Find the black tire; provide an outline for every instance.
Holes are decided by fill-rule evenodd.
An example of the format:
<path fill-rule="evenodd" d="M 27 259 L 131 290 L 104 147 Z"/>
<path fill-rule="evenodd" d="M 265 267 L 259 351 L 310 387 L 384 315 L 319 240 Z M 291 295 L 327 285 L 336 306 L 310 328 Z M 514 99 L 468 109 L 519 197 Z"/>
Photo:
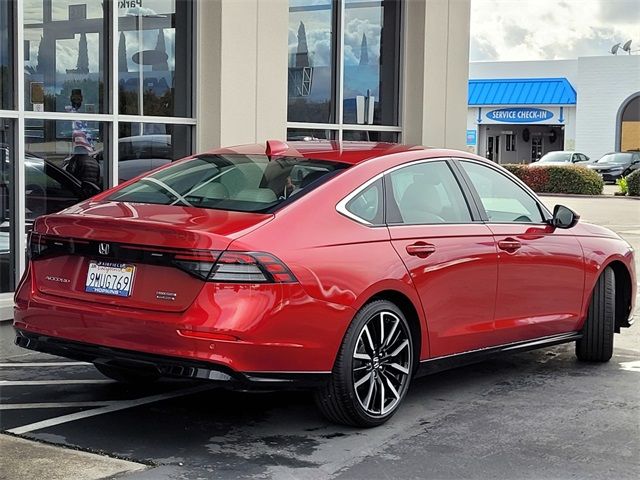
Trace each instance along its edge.
<path fill-rule="evenodd" d="M 607 266 L 598 279 L 593 292 L 586 321 L 582 329 L 582 338 L 576 342 L 576 356 L 580 361 L 593 362 L 608 362 L 612 356 L 613 352 L 615 321 L 615 275 L 611 268 Z"/>
<path fill-rule="evenodd" d="M 340 424 L 359 427 L 373 427 L 385 423 L 398 409 L 408 389 L 414 369 L 414 346 L 408 322 L 400 309 L 394 304 L 385 300 L 376 300 L 365 305 L 355 316 L 346 333 L 336 359 L 330 380 L 323 387 L 316 391 L 315 399 L 319 409 L 326 418 Z"/>
<path fill-rule="evenodd" d="M 129 369 L 110 365 L 95 363 L 94 365 L 97 370 L 105 376 L 122 383 L 131 384 L 148 384 L 153 383 L 159 379 L 159 375 L 152 372 Z"/>

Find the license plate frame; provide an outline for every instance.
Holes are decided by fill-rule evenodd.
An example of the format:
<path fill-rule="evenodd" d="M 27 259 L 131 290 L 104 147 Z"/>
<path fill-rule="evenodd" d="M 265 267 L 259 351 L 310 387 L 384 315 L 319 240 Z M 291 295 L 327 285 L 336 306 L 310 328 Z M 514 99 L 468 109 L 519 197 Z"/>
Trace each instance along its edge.
<path fill-rule="evenodd" d="M 88 266 L 87 275 L 85 283 L 85 292 L 126 298 L 131 296 L 133 289 L 135 277 L 136 266 L 132 264 L 91 260 Z"/>

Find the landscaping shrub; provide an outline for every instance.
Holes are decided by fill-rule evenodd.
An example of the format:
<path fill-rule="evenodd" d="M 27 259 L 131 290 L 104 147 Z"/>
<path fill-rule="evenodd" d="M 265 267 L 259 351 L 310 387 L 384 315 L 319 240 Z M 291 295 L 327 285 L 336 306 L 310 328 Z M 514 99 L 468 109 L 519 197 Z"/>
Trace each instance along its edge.
<path fill-rule="evenodd" d="M 628 193 L 629 196 L 640 196 L 640 169 L 625 177 L 627 185 Z"/>
<path fill-rule="evenodd" d="M 502 165 L 508 170 L 520 179 L 533 190 L 538 193 L 554 193 L 596 195 L 601 194 L 603 189 L 603 182 L 600 176 L 595 172 L 585 167 L 572 165 L 562 166 L 546 165 Z"/>

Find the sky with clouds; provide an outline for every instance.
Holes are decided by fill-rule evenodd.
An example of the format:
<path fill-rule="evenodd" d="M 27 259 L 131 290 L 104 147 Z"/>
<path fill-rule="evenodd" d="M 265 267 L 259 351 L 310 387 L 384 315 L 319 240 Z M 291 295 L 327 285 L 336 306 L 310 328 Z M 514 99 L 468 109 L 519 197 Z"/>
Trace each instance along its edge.
<path fill-rule="evenodd" d="M 612 45 L 632 39 L 632 50 L 640 49 L 640 0 L 471 0 L 471 32 L 470 61 L 504 61 L 558 59 L 569 59 L 581 56 L 607 55 Z"/>

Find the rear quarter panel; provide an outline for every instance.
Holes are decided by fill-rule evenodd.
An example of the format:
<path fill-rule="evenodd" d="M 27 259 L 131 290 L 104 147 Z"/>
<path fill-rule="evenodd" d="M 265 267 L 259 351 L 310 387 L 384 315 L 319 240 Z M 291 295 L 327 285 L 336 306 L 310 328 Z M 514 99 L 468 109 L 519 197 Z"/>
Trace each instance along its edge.
<path fill-rule="evenodd" d="M 428 358 L 429 352 L 427 329 L 420 300 L 407 270 L 391 243 L 388 229 L 384 227 L 371 227 L 347 218 L 336 211 L 337 203 L 356 188 L 379 173 L 399 163 L 428 157 L 425 151 L 387 156 L 376 160 L 374 166 L 367 163 L 358 165 L 321 186 L 276 213 L 276 218 L 271 222 L 233 242 L 229 250 L 258 250 L 272 253 L 285 262 L 299 281 L 309 296 L 320 301 L 349 307 L 352 315 L 373 296 L 385 290 L 395 290 L 406 296 L 412 303 L 418 314 L 421 327 L 421 347 L 420 358 Z"/>

